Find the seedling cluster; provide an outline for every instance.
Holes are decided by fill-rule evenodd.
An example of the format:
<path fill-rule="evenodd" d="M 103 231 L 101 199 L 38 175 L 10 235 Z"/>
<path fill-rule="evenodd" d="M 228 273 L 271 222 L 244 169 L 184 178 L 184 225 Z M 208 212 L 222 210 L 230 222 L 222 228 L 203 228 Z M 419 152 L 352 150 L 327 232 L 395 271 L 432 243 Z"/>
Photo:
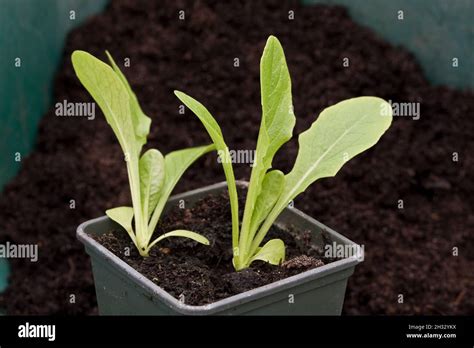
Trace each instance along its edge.
<path fill-rule="evenodd" d="M 242 224 L 240 225 L 238 214 L 238 199 L 232 164 L 229 158 L 229 151 L 218 124 L 212 115 L 200 102 L 181 92 L 175 91 L 176 96 L 198 117 L 206 129 L 220 155 L 227 182 L 231 204 L 232 218 L 233 263 L 236 270 L 247 268 L 254 260 L 261 260 L 276 265 L 285 259 L 285 246 L 281 239 L 273 239 L 261 246 L 262 242 L 275 221 L 291 200 L 304 191 L 318 179 L 334 176 L 347 161 L 375 144 L 391 124 L 392 114 L 381 116 L 381 110 L 390 109 L 390 105 L 382 99 L 375 97 L 361 97 L 345 100 L 323 110 L 311 127 L 299 135 L 299 151 L 292 170 L 286 175 L 278 170 L 271 170 L 273 158 L 281 146 L 292 138 L 295 121 L 292 100 L 290 76 L 282 46 L 275 36 L 270 36 L 265 46 L 260 65 L 262 117 L 256 148 L 256 153 L 249 183 Z"/>
<path fill-rule="evenodd" d="M 280 170 L 272 169 L 273 158 L 282 145 L 291 139 L 296 120 L 293 109 L 290 76 L 282 46 L 275 37 L 269 36 L 260 63 L 260 73 L 262 116 L 257 142 L 255 160 L 252 169 L 242 221 L 239 221 L 238 195 L 230 153 L 218 123 L 204 105 L 182 92 L 175 90 L 175 95 L 199 118 L 214 144 L 172 152 L 165 156 L 155 149 L 148 150 L 140 156 L 142 148 L 146 141 L 151 122 L 150 118 L 144 114 L 126 79 L 109 54 L 110 66 L 85 52 L 77 51 L 73 53 L 72 60 L 77 75 L 82 83 L 99 105 L 118 139 L 126 158 L 133 207 L 120 207 L 108 210 L 107 215 L 122 226 L 127 232 L 142 256 L 147 256 L 151 247 L 164 238 L 174 236 L 187 237 L 204 244 L 209 244 L 206 238 L 192 231 L 182 230 L 168 232 L 151 241 L 153 234 L 166 202 L 177 182 L 186 169 L 198 158 L 209 151 L 217 150 L 225 173 L 231 206 L 232 228 L 233 265 L 237 271 L 247 268 L 252 262 L 259 260 L 277 265 L 285 259 L 285 245 L 281 239 L 271 239 L 262 246 L 262 242 L 278 217 L 291 201 L 318 179 L 334 176 L 347 161 L 376 144 L 392 122 L 392 114 L 381 115 L 381 110 L 391 110 L 390 105 L 381 98 L 366 96 L 345 100 L 323 110 L 311 127 L 299 135 L 299 150 L 292 170 L 286 175 Z M 133 218 L 135 222 L 135 229 L 131 228 Z"/>
<path fill-rule="evenodd" d="M 132 207 L 119 207 L 107 210 L 106 214 L 124 228 L 142 256 L 147 257 L 150 250 L 155 244 L 168 237 L 186 237 L 203 244 L 209 244 L 208 240 L 197 233 L 186 230 L 176 230 L 163 234 L 152 241 L 155 229 L 168 199 L 173 189 L 182 175 L 191 164 L 202 155 L 214 149 L 213 145 L 203 146 L 174 151 L 164 156 L 156 149 L 150 149 L 141 154 L 144 145 L 150 130 L 151 120 L 142 110 L 128 82 L 108 52 L 107 53 L 111 66 L 105 63 L 85 51 L 75 51 L 72 55 L 72 63 L 78 78 L 100 107 L 108 123 L 115 134 L 122 149 L 126 163 L 132 202 Z"/>

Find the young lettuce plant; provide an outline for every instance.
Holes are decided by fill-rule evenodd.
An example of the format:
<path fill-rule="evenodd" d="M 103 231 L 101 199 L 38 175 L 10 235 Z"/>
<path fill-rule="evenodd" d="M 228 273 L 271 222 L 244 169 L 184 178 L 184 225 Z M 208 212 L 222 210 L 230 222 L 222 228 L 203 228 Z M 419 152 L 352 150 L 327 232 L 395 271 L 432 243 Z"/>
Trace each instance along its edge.
<path fill-rule="evenodd" d="M 165 205 L 173 189 L 184 172 L 195 160 L 206 153 L 215 149 L 214 145 L 202 146 L 175 151 L 163 156 L 157 149 L 149 149 L 141 155 L 142 148 L 146 142 L 152 120 L 143 112 L 128 82 L 108 52 L 107 53 L 111 66 L 105 63 L 85 51 L 75 51 L 72 55 L 72 63 L 78 78 L 99 106 L 116 136 L 125 156 L 133 207 L 119 207 L 107 210 L 106 214 L 124 228 L 138 250 L 141 256 L 145 257 L 149 255 L 150 250 L 155 244 L 168 237 L 183 237 L 192 239 L 200 243 L 208 245 L 209 241 L 204 237 L 194 232 L 185 230 L 176 230 L 163 234 L 152 241 L 153 234 Z M 134 229 L 131 222 L 134 221 Z"/>
<path fill-rule="evenodd" d="M 285 246 L 281 239 L 272 239 L 262 246 L 261 244 L 272 225 L 280 214 L 295 197 L 306 190 L 315 181 L 322 178 L 335 176 L 341 167 L 350 159 L 376 144 L 391 123 L 392 115 L 383 115 L 382 110 L 391 110 L 390 105 L 381 98 L 366 96 L 345 100 L 323 110 L 309 129 L 299 135 L 299 151 L 292 170 L 286 176 L 280 170 L 271 170 L 273 158 L 280 147 L 291 139 L 295 122 L 295 116 L 293 111 L 290 76 L 281 44 L 274 36 L 270 36 L 265 46 L 260 65 L 262 117 L 257 142 L 255 159 L 251 173 L 242 222 L 239 225 L 237 190 L 228 148 L 225 142 L 220 128 L 215 119 L 203 105 L 191 97 L 179 91 L 175 91 L 176 96 L 200 119 L 215 145 L 221 159 L 228 187 L 231 206 L 232 224 L 233 263 L 236 270 L 247 268 L 254 260 L 260 260 L 276 265 L 285 259 Z"/>

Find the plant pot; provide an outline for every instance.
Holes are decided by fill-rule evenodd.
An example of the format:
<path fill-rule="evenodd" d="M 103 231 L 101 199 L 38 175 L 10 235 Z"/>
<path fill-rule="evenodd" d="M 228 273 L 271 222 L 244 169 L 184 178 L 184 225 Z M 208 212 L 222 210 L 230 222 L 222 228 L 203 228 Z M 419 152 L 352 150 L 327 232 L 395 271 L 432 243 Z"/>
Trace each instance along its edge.
<path fill-rule="evenodd" d="M 86 251 L 91 258 L 100 315 L 216 315 L 220 314 L 251 315 L 340 315 L 343 305 L 347 281 L 354 271 L 356 265 L 361 261 L 357 254 L 273 283 L 202 306 L 193 306 L 182 303 L 138 272 L 91 237 L 96 236 L 121 227 L 105 216 L 82 223 L 77 230 L 77 237 L 85 246 Z M 294 208 L 286 208 L 275 223 L 280 227 L 292 225 L 301 231 L 308 230 L 312 232 L 313 242 L 324 246 L 322 234 L 324 230 L 336 244 L 357 246 L 355 243 Z M 224 182 L 173 196 L 168 202 L 165 211 L 182 200 L 189 206 L 208 195 L 227 190 L 227 184 Z M 237 182 L 241 186 L 247 186 L 246 182 Z"/>

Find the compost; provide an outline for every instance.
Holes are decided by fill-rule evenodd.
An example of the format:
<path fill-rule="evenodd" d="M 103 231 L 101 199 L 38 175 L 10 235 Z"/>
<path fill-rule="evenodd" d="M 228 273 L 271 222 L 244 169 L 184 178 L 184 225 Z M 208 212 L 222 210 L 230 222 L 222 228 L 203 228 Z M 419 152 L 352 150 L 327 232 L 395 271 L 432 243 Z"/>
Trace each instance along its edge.
<path fill-rule="evenodd" d="M 474 195 L 472 173 L 474 93 L 430 85 L 414 57 L 406 49 L 388 44 L 370 30 L 355 23 L 343 7 L 303 6 L 298 2 L 266 1 L 229 2 L 215 1 L 111 1 L 107 9 L 72 32 L 67 39 L 62 63 L 56 76 L 53 102 L 91 102 L 90 97 L 74 75 L 70 60 L 72 50 L 83 49 L 105 59 L 105 48 L 120 62 L 129 57 L 131 67 L 123 68 L 145 111 L 153 120 L 148 146 L 158 148 L 163 152 L 210 143 L 209 138 L 199 121 L 187 109 L 183 115 L 172 90 L 180 89 L 206 104 L 220 124 L 230 149 L 254 149 L 261 115 L 259 88 L 259 60 L 267 37 L 274 33 L 282 42 L 292 78 L 294 108 L 297 118 L 295 135 L 308 128 L 322 109 L 343 99 L 363 95 L 376 95 L 392 102 L 420 103 L 420 118 L 395 117 L 392 126 L 375 147 L 347 163 L 335 178 L 321 179 L 294 201 L 296 207 L 365 247 L 365 260 L 350 279 L 344 306 L 344 314 L 473 314 L 474 308 L 474 277 L 474 258 L 473 217 Z M 10 314 L 97 314 L 97 307 L 89 259 L 74 234 L 79 223 L 103 215 L 106 209 L 130 203 L 128 184 L 121 150 L 111 130 L 99 113 L 92 121 L 84 117 L 57 117 L 52 107 L 42 118 L 35 151 L 23 160 L 21 171 L 6 187 L 0 198 L 0 243 L 38 244 L 38 262 L 13 259 L 9 289 L 1 296 L 0 305 Z M 215 154 L 209 154 L 194 164 L 174 192 L 180 192 L 225 180 Z M 278 153 L 273 165 L 286 172 L 290 169 L 297 153 L 297 136 Z M 248 179 L 250 166 L 238 163 L 235 167 L 237 179 Z M 185 20 L 179 20 L 179 10 L 185 10 Z M 343 67 L 343 58 L 349 58 L 349 67 Z M 294 11 L 294 20 L 289 19 L 289 10 Z"/>
<path fill-rule="evenodd" d="M 285 242 L 286 260 L 279 268 L 259 261 L 253 262 L 252 267 L 236 273 L 232 265 L 232 231 L 229 198 L 227 193 L 219 195 L 211 195 L 197 202 L 193 207 L 184 209 L 176 207 L 160 222 L 156 232 L 157 236 L 167 231 L 186 228 L 204 235 L 210 241 L 210 247 L 186 239 L 172 238 L 159 243 L 159 247 L 152 249 L 148 258 L 141 257 L 128 236 L 122 231 L 110 231 L 96 239 L 102 244 L 137 270 L 176 298 L 189 305 L 203 305 L 286 278 L 331 262 L 336 259 L 325 257 L 325 245 L 331 243 L 328 234 L 323 239 L 324 243 L 319 245 L 313 241 L 310 231 L 298 231 L 290 225 L 286 231 L 273 226 L 263 242 L 278 237 Z M 245 205 L 244 193 L 240 192 L 239 204 L 241 208 Z"/>

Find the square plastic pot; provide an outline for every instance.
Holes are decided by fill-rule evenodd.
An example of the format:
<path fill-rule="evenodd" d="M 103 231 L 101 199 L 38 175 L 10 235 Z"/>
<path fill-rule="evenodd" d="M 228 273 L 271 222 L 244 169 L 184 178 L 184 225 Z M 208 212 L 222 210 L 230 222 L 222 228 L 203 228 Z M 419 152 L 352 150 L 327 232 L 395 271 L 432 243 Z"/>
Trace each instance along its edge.
<path fill-rule="evenodd" d="M 357 254 L 273 283 L 202 306 L 193 306 L 182 303 L 134 269 L 96 241 L 90 235 L 96 236 L 121 227 L 105 216 L 82 223 L 77 230 L 77 237 L 85 246 L 86 251 L 91 258 L 100 315 L 260 315 L 340 315 L 343 305 L 347 281 L 354 271 L 356 265 L 361 261 Z M 308 230 L 312 232 L 313 242 L 323 246 L 322 231 L 326 232 L 335 243 L 355 246 L 355 243 L 294 208 L 286 208 L 275 223 L 280 227 L 284 228 L 291 225 L 302 231 Z M 208 195 L 227 190 L 226 182 L 213 185 L 171 197 L 167 205 L 167 209 L 178 204 L 183 199 L 188 207 Z M 238 182 L 239 185 L 246 186 L 246 182 Z"/>

